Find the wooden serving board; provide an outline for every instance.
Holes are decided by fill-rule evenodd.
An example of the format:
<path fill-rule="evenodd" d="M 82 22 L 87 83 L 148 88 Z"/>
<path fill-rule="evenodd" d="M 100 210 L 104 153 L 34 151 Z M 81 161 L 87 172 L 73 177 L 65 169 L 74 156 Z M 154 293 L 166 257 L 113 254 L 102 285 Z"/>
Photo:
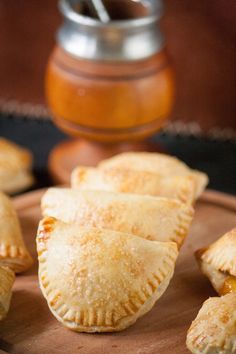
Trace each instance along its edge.
<path fill-rule="evenodd" d="M 208 244 L 215 240 L 224 233 L 236 226 L 236 198 L 212 191 L 206 191 L 196 206 L 196 212 L 189 236 L 180 253 L 175 274 L 166 292 L 150 312 L 136 322 L 132 327 L 119 333 L 109 334 L 81 334 L 73 332 L 63 327 L 51 314 L 38 286 L 37 275 L 37 260 L 35 248 L 35 236 L 38 222 L 40 218 L 40 200 L 44 191 L 40 190 L 15 198 L 14 203 L 20 217 L 26 243 L 35 259 L 35 265 L 29 272 L 18 276 L 14 286 L 11 306 L 8 316 L 0 325 L 0 353 L 27 354 L 48 354 L 61 353 L 72 354 L 76 353 L 83 354 L 182 354 L 188 353 L 185 344 L 186 331 L 195 317 L 204 300 L 211 296 L 216 295 L 206 278 L 200 273 L 193 255 L 195 250 Z"/>

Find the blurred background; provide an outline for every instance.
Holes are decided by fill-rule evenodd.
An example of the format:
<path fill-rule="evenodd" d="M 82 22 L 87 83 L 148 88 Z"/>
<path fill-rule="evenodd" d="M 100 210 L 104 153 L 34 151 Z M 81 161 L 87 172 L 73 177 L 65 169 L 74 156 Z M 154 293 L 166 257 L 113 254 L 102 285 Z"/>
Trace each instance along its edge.
<path fill-rule="evenodd" d="M 161 27 L 166 39 L 167 48 L 176 76 L 176 96 L 174 105 L 166 132 L 156 135 L 155 139 L 162 143 L 170 154 L 175 154 L 193 167 L 207 171 L 211 180 L 210 187 L 227 192 L 236 193 L 236 165 L 235 161 L 236 151 L 236 117 L 236 0 L 230 0 L 164 0 L 165 14 L 161 22 Z M 28 147 L 33 151 L 35 159 L 34 169 L 38 180 L 37 188 L 51 183 L 46 170 L 48 154 L 52 147 L 66 136 L 48 121 L 49 115 L 45 101 L 44 84 L 46 64 L 55 42 L 55 34 L 62 21 L 57 5 L 57 0 L 40 1 L 36 0 L 0 0 L 0 134 Z M 35 120 L 25 121 L 26 116 Z"/>
<path fill-rule="evenodd" d="M 236 105 L 236 0 L 206 0 L 202 1 L 188 0 L 165 0 L 165 14 L 161 24 L 166 40 L 168 50 L 176 72 L 177 86 L 176 102 L 171 116 L 174 120 L 198 122 L 204 131 L 208 131 L 214 127 L 228 127 L 236 128 L 236 121 L 235 117 Z M 45 104 L 44 91 L 44 77 L 46 62 L 55 42 L 55 33 L 62 21 L 61 17 L 57 9 L 57 0 L 48 0 L 43 2 L 36 0 L 0 0 L 0 78 L 0 98 L 3 105 L 3 100 L 14 99 L 23 103 Z"/>

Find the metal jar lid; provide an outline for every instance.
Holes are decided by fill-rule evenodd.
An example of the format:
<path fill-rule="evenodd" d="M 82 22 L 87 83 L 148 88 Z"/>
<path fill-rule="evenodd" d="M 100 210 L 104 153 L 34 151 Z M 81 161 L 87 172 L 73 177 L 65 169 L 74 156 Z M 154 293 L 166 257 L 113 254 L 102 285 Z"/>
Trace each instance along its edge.
<path fill-rule="evenodd" d="M 142 4 L 146 6 L 147 15 L 135 18 L 122 20 L 112 20 L 108 23 L 104 23 L 91 17 L 88 17 L 78 11 L 80 4 L 85 0 L 59 0 L 59 7 L 64 18 L 64 22 L 58 32 L 57 37 L 59 45 L 67 52 L 75 57 L 93 60 L 124 61 L 140 60 L 145 59 L 159 52 L 163 46 L 164 40 L 158 25 L 158 21 L 162 15 L 162 0 L 142 0 Z M 128 0 L 136 4 L 138 0 Z"/>

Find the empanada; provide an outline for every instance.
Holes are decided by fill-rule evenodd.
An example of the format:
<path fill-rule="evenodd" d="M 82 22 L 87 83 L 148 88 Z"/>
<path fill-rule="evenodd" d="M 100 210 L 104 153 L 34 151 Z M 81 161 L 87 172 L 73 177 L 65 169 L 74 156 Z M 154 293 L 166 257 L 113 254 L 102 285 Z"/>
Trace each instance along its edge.
<path fill-rule="evenodd" d="M 0 266 L 4 265 L 7 266 L 17 273 L 27 270 L 31 265 L 33 261 L 25 246 L 22 236 L 19 221 L 15 211 L 11 202 L 9 198 L 0 191 Z"/>
<path fill-rule="evenodd" d="M 0 190 L 9 193 L 15 193 L 25 189 L 29 187 L 33 184 L 33 178 L 30 171 L 32 167 L 32 154 L 27 150 L 3 138 L 0 138 Z"/>
<path fill-rule="evenodd" d="M 131 233 L 147 239 L 161 241 L 174 241 L 180 247 L 188 233 L 193 214 L 193 210 L 191 206 L 180 202 L 174 199 L 161 198 L 131 194 L 106 192 L 107 191 L 99 191 L 77 190 L 57 188 L 50 188 L 42 198 L 42 211 L 44 216 L 52 216 L 65 222 L 75 222 L 82 226 L 89 226 L 109 229 L 122 232 Z"/>
<path fill-rule="evenodd" d="M 171 176 L 164 176 L 160 174 L 148 171 L 135 170 L 123 168 L 108 168 L 100 169 L 91 167 L 79 166 L 72 172 L 71 181 L 72 188 L 96 190 L 103 190 L 117 192 L 130 193 L 163 197 L 175 198 L 186 203 L 193 203 L 195 196 L 195 179 L 191 176 Z"/>
<path fill-rule="evenodd" d="M 206 301 L 205 301 L 196 318 L 192 323 L 187 335 L 187 339 L 186 343 L 189 350 L 194 354 L 231 354 L 236 353 L 236 293 L 228 294 L 219 298 L 218 297 L 210 298 Z"/>
<path fill-rule="evenodd" d="M 12 292 L 12 287 L 14 282 L 15 276 L 14 272 L 9 268 L 7 267 L 1 267 L 0 265 L 0 321 L 5 317 L 8 312 L 10 304 Z"/>
<path fill-rule="evenodd" d="M 215 242 L 208 247 L 197 251 L 196 253 L 196 257 L 200 266 L 201 271 L 208 277 L 216 291 L 221 295 L 226 294 L 230 292 L 236 292 L 236 228 L 231 231 L 227 233 Z"/>
<path fill-rule="evenodd" d="M 167 177 L 180 176 L 192 176 L 195 182 L 195 191 L 194 189 L 195 199 L 199 197 L 205 188 L 208 182 L 208 178 L 206 174 L 199 171 L 190 169 L 186 164 L 174 157 L 163 154 L 158 153 L 142 152 L 129 152 L 127 153 L 123 153 L 106 160 L 104 160 L 97 166 L 102 169 L 107 168 L 122 168 L 141 171 L 146 171 L 156 173 L 163 176 Z"/>
<path fill-rule="evenodd" d="M 153 242 L 128 234 L 107 230 L 88 227 L 81 227 L 75 224 L 67 224 L 50 217 L 46 217 L 40 223 L 37 236 L 37 247 L 39 262 L 39 279 L 41 289 L 50 309 L 57 319 L 70 329 L 82 332 L 100 332 L 119 331 L 129 326 L 151 309 L 157 300 L 165 291 L 173 274 L 175 264 L 178 253 L 176 244 L 171 242 Z"/>

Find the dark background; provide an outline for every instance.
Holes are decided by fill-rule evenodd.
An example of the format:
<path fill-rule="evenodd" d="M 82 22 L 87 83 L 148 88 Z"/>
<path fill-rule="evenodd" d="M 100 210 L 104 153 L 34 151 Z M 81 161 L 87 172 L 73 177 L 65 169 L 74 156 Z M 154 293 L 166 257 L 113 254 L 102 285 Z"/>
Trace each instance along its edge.
<path fill-rule="evenodd" d="M 235 114 L 236 110 L 236 0 L 164 0 L 166 11 L 161 23 L 167 42 L 167 47 L 176 72 L 177 86 L 177 93 L 175 106 L 172 115 L 173 119 L 188 121 L 198 121 L 206 131 L 213 126 L 232 127 L 236 128 Z M 0 98 L 13 98 L 23 102 L 40 103 L 44 102 L 44 75 L 46 63 L 55 41 L 55 33 L 61 22 L 61 18 L 57 8 L 57 0 L 48 0 L 44 1 L 34 0 L 0 0 Z"/>

